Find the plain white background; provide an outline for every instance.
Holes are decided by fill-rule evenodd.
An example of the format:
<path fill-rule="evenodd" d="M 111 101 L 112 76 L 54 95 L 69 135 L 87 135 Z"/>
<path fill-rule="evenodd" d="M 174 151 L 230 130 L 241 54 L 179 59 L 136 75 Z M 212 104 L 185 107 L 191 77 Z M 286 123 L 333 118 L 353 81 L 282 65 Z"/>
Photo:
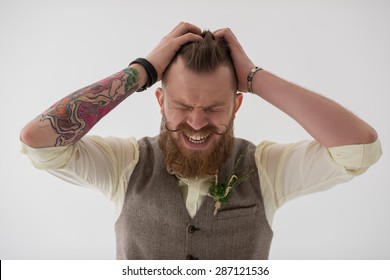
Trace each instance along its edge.
<path fill-rule="evenodd" d="M 0 118 L 1 125 L 0 184 L 0 259 L 115 259 L 114 212 L 112 205 L 100 193 L 65 183 L 45 172 L 34 169 L 26 157 L 20 154 L 19 132 L 23 125 L 65 95 L 123 69 L 133 58 L 146 56 L 162 37 L 181 21 L 189 21 L 205 29 L 215 30 L 224 27 L 231 27 L 254 62 L 286 79 L 316 91 L 340 103 L 375 127 L 379 134 L 385 155 L 368 172 L 348 183 L 336 187 L 328 191 L 300 198 L 288 203 L 276 213 L 273 228 L 275 233 L 270 254 L 270 259 L 390 259 L 390 180 L 388 174 L 389 161 L 386 152 L 389 143 L 390 33 L 390 2 L 385 0 L 349 1 L 284 1 L 278 0 L 256 1 L 251 0 L 193 1 L 168 0 L 164 1 L 127 1 L 121 0 L 99 1 L 50 1 L 0 0 L 0 71 L 1 101 Z M 256 143 L 265 140 L 287 143 L 311 138 L 303 129 L 283 113 L 255 96 L 245 95 L 244 103 L 236 118 L 236 136 L 248 139 Z M 160 116 L 153 88 L 146 92 L 138 93 L 129 98 L 92 129 L 91 134 L 139 137 L 158 134 Z"/>

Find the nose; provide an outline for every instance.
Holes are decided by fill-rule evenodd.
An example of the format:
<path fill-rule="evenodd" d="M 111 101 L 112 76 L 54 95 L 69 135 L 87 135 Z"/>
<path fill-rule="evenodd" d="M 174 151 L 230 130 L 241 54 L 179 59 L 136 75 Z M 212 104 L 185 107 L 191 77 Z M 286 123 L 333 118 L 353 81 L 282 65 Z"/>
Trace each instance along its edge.
<path fill-rule="evenodd" d="M 187 124 L 191 126 L 194 130 L 199 130 L 208 125 L 208 121 L 206 117 L 205 112 L 202 110 L 193 109 L 187 118 Z"/>

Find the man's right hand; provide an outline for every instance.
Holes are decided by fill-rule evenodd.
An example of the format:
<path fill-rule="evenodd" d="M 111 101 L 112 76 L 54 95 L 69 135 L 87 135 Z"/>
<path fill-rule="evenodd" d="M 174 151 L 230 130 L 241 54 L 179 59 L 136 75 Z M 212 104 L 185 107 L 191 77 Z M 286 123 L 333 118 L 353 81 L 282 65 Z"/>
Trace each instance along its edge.
<path fill-rule="evenodd" d="M 155 68 L 157 72 L 158 76 L 158 81 L 160 81 L 163 73 L 174 57 L 181 46 L 189 42 L 194 42 L 199 41 L 203 39 L 200 35 L 201 33 L 201 29 L 194 25 L 186 22 L 180 22 L 171 32 L 165 36 L 153 50 L 146 58 Z"/>
<path fill-rule="evenodd" d="M 22 130 L 20 136 L 22 141 L 27 145 L 34 148 L 38 148 L 70 145 L 75 143 L 80 139 L 102 118 L 126 98 L 129 96 L 145 83 L 145 69 L 141 66 L 135 64 L 131 69 L 127 68 L 107 78 L 72 93 L 60 100 L 26 125 Z M 188 42 L 200 41 L 203 38 L 199 35 L 202 31 L 197 27 L 188 23 L 180 23 L 177 27 L 161 40 L 157 46 L 147 57 L 148 61 L 155 67 L 158 75 L 158 80 L 161 80 L 164 71 L 182 45 Z"/>

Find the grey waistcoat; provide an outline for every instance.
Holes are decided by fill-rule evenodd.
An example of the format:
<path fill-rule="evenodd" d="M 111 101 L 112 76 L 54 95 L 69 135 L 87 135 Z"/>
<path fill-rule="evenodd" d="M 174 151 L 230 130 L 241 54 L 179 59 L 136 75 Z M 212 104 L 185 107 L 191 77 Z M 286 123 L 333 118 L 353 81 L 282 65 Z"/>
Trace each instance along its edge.
<path fill-rule="evenodd" d="M 254 170 L 249 178 L 233 189 L 229 196 L 229 202 L 221 207 L 218 214 L 214 217 L 214 200 L 210 197 L 206 197 L 193 219 L 188 214 L 181 196 L 176 177 L 168 173 L 163 161 L 163 155 L 155 138 L 144 138 L 139 141 L 140 159 L 130 178 L 122 211 L 115 225 L 117 249 L 117 259 L 267 259 L 273 234 L 266 219 L 257 170 L 255 164 L 254 156 L 255 146 L 247 141 L 240 139 L 235 139 L 234 149 L 231 157 L 220 170 L 219 179 L 225 178 L 233 170 L 235 162 L 240 155 L 245 153 L 240 165 L 244 171 Z"/>

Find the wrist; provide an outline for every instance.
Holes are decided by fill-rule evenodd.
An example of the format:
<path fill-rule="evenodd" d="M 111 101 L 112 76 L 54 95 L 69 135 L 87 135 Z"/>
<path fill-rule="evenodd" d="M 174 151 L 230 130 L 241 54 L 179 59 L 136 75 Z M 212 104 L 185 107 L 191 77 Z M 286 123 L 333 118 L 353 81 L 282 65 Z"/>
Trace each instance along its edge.
<path fill-rule="evenodd" d="M 147 73 L 145 69 L 142 65 L 138 64 L 133 64 L 128 66 L 130 68 L 132 68 L 138 71 L 138 80 L 137 82 L 139 86 L 139 88 L 143 88 L 146 87 L 147 81 Z"/>
<path fill-rule="evenodd" d="M 147 59 L 143 58 L 137 58 L 136 60 L 132 61 L 129 65 L 129 66 L 135 64 L 141 65 L 144 69 L 146 74 L 146 84 L 145 84 L 136 91 L 140 92 L 138 91 L 143 91 L 150 87 L 155 83 L 157 82 L 158 78 L 157 72 L 155 68 Z"/>
<path fill-rule="evenodd" d="M 256 66 L 254 66 L 250 71 L 248 74 L 247 79 L 247 91 L 251 93 L 254 93 L 253 86 L 254 75 L 259 71 L 264 70 L 260 67 Z"/>

